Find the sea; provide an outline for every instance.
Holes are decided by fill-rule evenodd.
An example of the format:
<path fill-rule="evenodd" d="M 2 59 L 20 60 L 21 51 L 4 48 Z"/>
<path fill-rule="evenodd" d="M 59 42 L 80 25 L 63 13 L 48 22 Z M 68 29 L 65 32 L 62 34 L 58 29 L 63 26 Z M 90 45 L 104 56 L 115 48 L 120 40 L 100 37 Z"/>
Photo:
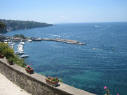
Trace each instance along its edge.
<path fill-rule="evenodd" d="M 24 49 L 25 53 L 29 55 L 29 57 L 25 59 L 26 64 L 28 64 L 32 66 L 37 73 L 42 74 L 46 76 L 51 76 L 60 78 L 63 82 L 70 85 L 98 95 L 104 95 L 105 93 L 104 86 L 108 87 L 112 95 L 116 95 L 117 92 L 121 95 L 127 95 L 127 22 L 106 22 L 104 23 L 80 23 L 58 24 L 54 24 L 53 26 L 42 28 L 37 28 L 25 30 L 18 30 L 6 33 L 5 35 L 7 35 L 11 36 L 17 34 L 22 34 L 28 37 L 47 38 L 60 38 L 65 39 L 76 40 L 86 44 L 84 45 L 68 44 L 61 42 L 46 41 L 26 42 L 25 43 Z M 16 43 L 15 48 L 16 49 L 18 43 Z"/>

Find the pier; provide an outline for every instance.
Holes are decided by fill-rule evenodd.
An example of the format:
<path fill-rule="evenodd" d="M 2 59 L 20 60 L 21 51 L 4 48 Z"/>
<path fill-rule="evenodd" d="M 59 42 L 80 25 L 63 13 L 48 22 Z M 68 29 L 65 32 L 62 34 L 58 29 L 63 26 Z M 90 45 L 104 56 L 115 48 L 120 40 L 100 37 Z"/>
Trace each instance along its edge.
<path fill-rule="evenodd" d="M 81 45 L 85 45 L 85 43 L 78 42 L 80 41 L 66 39 L 56 38 L 52 39 L 54 38 L 28 38 L 24 39 L 15 37 L 16 38 L 11 38 L 11 40 L 15 41 L 13 42 L 18 41 L 22 41 L 20 40 L 25 41 L 30 41 L 28 40 L 35 41 L 50 41 L 61 42 L 69 44 L 74 44 Z"/>
<path fill-rule="evenodd" d="M 0 37 L 1 38 L 0 41 L 5 42 L 18 42 L 23 41 L 23 42 L 27 41 L 31 42 L 32 41 L 48 41 L 61 42 L 68 44 L 73 44 L 82 45 L 86 45 L 86 43 L 83 43 L 76 40 L 65 39 L 61 38 L 41 38 L 29 37 L 25 37 L 23 34 L 23 38 L 21 35 L 16 36 L 18 37 L 13 36 L 3 36 L 2 34 L 2 37 Z M 4 37 L 4 39 L 2 38 Z"/>
<path fill-rule="evenodd" d="M 58 38 L 54 39 L 47 38 L 43 38 L 39 40 L 42 41 L 49 41 L 62 42 L 69 44 L 74 44 L 83 45 L 85 44 L 75 40 L 62 39 Z M 32 40 L 35 41 L 37 40 Z"/>

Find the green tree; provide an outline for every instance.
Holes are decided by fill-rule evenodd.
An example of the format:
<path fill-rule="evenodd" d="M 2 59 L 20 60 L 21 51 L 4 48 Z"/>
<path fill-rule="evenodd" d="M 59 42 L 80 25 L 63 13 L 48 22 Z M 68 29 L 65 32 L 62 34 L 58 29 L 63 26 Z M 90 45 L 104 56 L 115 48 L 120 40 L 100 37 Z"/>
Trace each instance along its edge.
<path fill-rule="evenodd" d="M 3 22 L 0 22 L 0 29 L 4 29 L 6 26 Z"/>

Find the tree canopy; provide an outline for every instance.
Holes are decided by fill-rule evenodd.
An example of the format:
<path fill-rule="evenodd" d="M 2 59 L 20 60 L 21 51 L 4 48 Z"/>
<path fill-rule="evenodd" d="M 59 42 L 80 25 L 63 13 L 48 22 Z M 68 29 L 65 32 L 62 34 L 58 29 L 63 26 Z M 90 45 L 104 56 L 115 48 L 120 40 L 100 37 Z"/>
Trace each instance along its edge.
<path fill-rule="evenodd" d="M 4 29 L 6 26 L 3 22 L 0 22 L 0 29 Z"/>

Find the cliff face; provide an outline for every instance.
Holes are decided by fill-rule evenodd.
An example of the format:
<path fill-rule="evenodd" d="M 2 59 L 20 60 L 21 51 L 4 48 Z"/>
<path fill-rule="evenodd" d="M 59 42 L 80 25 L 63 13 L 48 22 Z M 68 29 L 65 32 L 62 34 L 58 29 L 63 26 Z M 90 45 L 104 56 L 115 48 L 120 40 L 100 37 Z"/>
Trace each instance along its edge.
<path fill-rule="evenodd" d="M 26 21 L 12 20 L 8 20 L 0 19 L 0 22 L 4 23 L 6 26 L 7 31 L 10 31 L 24 29 L 29 29 L 33 28 L 42 27 L 52 26 L 52 24 L 43 23 L 31 21 Z"/>

